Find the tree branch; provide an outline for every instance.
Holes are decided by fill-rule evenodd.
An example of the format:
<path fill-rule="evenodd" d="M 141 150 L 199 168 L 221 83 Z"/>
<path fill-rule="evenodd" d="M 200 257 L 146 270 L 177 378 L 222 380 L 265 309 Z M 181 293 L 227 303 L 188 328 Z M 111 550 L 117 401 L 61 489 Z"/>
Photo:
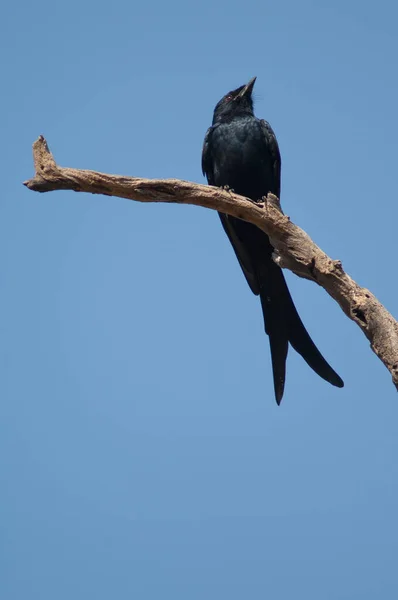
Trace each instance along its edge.
<path fill-rule="evenodd" d="M 58 190 L 68 190 L 113 196 L 144 202 L 161 202 L 191 204 L 219 211 L 252 223 L 268 234 L 275 249 L 274 260 L 280 267 L 289 269 L 297 275 L 318 283 L 340 306 L 346 315 L 358 325 L 370 342 L 371 348 L 391 373 L 394 384 L 398 391 L 398 323 L 370 291 L 359 286 L 344 270 L 340 261 L 329 258 L 310 238 L 304 231 L 294 224 L 281 211 L 279 200 L 271 194 L 261 203 L 256 203 L 230 191 L 174 179 L 154 180 L 105 174 L 93 171 L 58 167 L 42 135 L 33 144 L 35 177 L 23 183 L 32 191 L 43 192 Z"/>

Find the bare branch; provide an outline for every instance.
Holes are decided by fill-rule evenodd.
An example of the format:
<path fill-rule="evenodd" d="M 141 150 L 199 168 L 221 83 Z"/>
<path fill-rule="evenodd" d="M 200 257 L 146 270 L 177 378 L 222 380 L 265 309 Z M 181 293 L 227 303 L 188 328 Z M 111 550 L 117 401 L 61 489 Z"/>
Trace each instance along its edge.
<path fill-rule="evenodd" d="M 59 167 L 50 152 L 45 138 L 41 136 L 33 143 L 33 155 L 36 174 L 23 184 L 33 191 L 44 192 L 59 190 L 68 190 L 113 196 L 144 202 L 160 202 L 190 204 L 212 209 L 237 217 L 252 223 L 268 234 L 275 249 L 274 260 L 280 267 L 289 269 L 297 275 L 318 283 L 340 306 L 346 315 L 357 324 L 369 340 L 372 349 L 391 373 L 394 384 L 398 391 L 398 323 L 370 291 L 359 286 L 344 270 L 340 261 L 331 259 L 316 245 L 304 231 L 294 224 L 281 211 L 279 200 L 271 194 L 260 204 L 229 191 L 176 179 L 154 180 L 105 174 L 93 171 Z"/>

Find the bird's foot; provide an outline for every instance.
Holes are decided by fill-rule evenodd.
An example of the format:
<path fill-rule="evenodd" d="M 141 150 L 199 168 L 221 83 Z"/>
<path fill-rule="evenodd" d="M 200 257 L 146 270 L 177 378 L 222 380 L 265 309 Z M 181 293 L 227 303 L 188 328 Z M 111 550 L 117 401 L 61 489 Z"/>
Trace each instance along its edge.
<path fill-rule="evenodd" d="M 228 185 L 224 185 L 226 186 L 221 186 L 221 189 L 228 192 L 233 193 L 234 193 L 234 190 Z"/>
<path fill-rule="evenodd" d="M 263 196 L 262 198 L 256 201 L 255 202 L 256 205 L 263 209 L 265 209 L 266 208 L 268 204 L 268 200 L 266 196 Z"/>

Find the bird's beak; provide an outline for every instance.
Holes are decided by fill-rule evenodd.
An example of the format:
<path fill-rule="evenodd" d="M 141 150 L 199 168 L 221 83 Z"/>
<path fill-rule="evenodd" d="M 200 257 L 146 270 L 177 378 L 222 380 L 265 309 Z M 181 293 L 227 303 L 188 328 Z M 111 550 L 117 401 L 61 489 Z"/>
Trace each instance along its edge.
<path fill-rule="evenodd" d="M 253 77 L 243 88 L 239 94 L 238 97 L 241 98 L 247 95 L 250 96 L 252 93 L 253 88 L 256 81 L 256 77 Z"/>

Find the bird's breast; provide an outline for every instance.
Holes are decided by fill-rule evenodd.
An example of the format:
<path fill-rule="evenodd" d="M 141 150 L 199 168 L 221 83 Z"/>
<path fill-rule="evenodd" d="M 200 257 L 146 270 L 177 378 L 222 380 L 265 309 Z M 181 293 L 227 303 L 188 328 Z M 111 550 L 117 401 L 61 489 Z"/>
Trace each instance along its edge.
<path fill-rule="evenodd" d="M 212 139 L 212 152 L 214 181 L 216 186 L 228 186 L 237 193 L 257 200 L 271 191 L 273 186 L 271 165 L 269 163 L 269 157 L 259 121 L 255 119 L 240 119 L 225 123 L 221 123 L 214 129 Z"/>

